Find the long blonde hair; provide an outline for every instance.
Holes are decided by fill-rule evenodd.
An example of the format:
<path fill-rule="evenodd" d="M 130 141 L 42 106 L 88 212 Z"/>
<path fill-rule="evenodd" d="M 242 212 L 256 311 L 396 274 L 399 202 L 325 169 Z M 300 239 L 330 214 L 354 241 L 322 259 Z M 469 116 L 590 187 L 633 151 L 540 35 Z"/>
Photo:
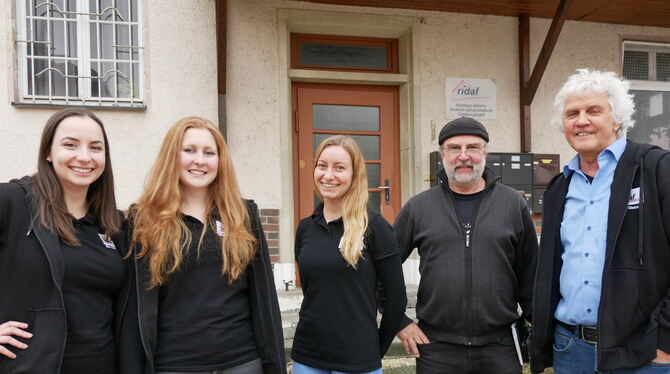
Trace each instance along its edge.
<path fill-rule="evenodd" d="M 245 203 L 241 197 L 234 170 L 225 140 L 218 130 L 211 122 L 199 117 L 186 117 L 173 124 L 166 135 L 157 158 L 147 179 L 144 191 L 139 200 L 131 209 L 130 215 L 134 228 L 131 241 L 131 248 L 139 248 L 138 258 L 147 257 L 151 278 L 149 289 L 163 285 L 169 276 L 180 268 L 184 252 L 192 240 L 190 232 L 180 217 L 180 209 L 183 197 L 179 177 L 179 158 L 185 132 L 189 129 L 206 129 L 211 133 L 216 143 L 219 157 L 218 174 L 209 187 L 208 225 L 212 224 L 210 216 L 214 209 L 218 210 L 224 231 L 221 250 L 223 260 L 221 275 L 227 275 L 230 283 L 239 278 L 255 254 L 257 240 L 251 232 L 250 218 Z"/>
<path fill-rule="evenodd" d="M 352 163 L 352 180 L 350 188 L 343 197 L 342 212 L 342 218 L 344 226 L 344 233 L 341 252 L 343 257 L 349 265 L 355 268 L 362 254 L 361 249 L 364 243 L 364 236 L 368 226 L 368 216 L 367 212 L 368 194 L 367 188 L 368 183 L 364 157 L 358 145 L 351 137 L 342 135 L 337 135 L 328 138 L 321 142 L 315 153 L 314 162 L 315 169 L 319 159 L 324 149 L 330 146 L 340 146 L 344 148 L 350 156 Z M 323 201 L 323 199 L 315 180 L 315 188 L 317 196 Z"/>

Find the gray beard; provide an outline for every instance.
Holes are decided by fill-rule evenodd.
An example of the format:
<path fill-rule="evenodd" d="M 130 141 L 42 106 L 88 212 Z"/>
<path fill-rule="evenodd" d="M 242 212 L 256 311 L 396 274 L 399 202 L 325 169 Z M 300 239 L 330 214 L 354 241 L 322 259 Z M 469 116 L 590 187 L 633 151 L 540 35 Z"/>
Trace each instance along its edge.
<path fill-rule="evenodd" d="M 447 170 L 447 175 L 449 182 L 458 185 L 469 184 L 479 180 L 483 175 L 485 167 L 485 160 L 479 164 L 473 164 L 472 162 L 460 163 L 455 164 Z M 472 165 L 472 172 L 470 176 L 465 178 L 456 174 L 456 168 L 463 166 L 469 166 Z"/>

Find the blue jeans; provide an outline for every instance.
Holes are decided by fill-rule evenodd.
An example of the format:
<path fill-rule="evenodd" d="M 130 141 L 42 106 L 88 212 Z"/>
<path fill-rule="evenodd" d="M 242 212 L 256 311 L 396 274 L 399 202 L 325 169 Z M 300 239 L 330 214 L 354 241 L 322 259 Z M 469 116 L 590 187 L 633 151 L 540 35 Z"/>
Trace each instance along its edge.
<path fill-rule="evenodd" d="M 292 374 L 352 374 L 354 373 L 349 373 L 331 370 L 326 370 L 313 368 L 299 363 L 293 360 L 292 367 Z M 382 374 L 382 369 L 381 368 L 365 373 L 359 373 L 362 374 Z"/>
<path fill-rule="evenodd" d="M 580 339 L 572 332 L 557 324 L 555 331 L 553 350 L 553 358 L 554 374 L 592 374 L 596 373 L 597 361 L 597 345 L 588 343 Z M 670 374 L 670 363 L 656 363 L 650 362 L 643 366 L 635 369 L 630 369 L 602 372 L 597 373 L 610 374 Z"/>

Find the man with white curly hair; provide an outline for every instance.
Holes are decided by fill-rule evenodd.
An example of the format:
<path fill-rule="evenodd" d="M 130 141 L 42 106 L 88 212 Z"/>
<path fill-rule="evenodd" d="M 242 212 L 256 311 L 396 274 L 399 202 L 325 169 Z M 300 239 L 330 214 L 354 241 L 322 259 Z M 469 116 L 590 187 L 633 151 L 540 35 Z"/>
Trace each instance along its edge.
<path fill-rule="evenodd" d="M 626 133 L 633 125 L 634 101 L 628 91 L 630 84 L 613 73 L 580 69 L 569 78 L 555 97 L 553 124 L 562 130 L 567 141 L 577 154 L 552 181 L 544 196 L 543 230 L 538 258 L 533 302 L 531 362 L 533 374 L 553 365 L 555 374 L 632 373 L 670 373 L 670 153 L 657 147 L 625 140 Z"/>

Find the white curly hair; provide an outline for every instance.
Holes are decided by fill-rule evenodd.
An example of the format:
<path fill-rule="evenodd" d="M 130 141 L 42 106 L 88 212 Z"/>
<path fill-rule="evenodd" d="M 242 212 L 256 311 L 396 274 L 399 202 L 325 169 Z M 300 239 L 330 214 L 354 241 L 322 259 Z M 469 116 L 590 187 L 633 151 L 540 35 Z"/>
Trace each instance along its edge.
<path fill-rule="evenodd" d="M 603 93 L 607 95 L 609 104 L 612 111 L 612 118 L 615 124 L 620 125 L 619 129 L 616 134 L 617 138 L 625 137 L 627 132 L 634 126 L 635 122 L 632 117 L 635 112 L 635 107 L 633 99 L 633 95 L 629 93 L 630 83 L 623 79 L 613 72 L 584 69 L 578 69 L 576 73 L 571 75 L 555 96 L 553 105 L 554 109 L 550 124 L 563 132 L 563 121 L 565 101 L 572 97 L 582 96 L 597 93 Z"/>

